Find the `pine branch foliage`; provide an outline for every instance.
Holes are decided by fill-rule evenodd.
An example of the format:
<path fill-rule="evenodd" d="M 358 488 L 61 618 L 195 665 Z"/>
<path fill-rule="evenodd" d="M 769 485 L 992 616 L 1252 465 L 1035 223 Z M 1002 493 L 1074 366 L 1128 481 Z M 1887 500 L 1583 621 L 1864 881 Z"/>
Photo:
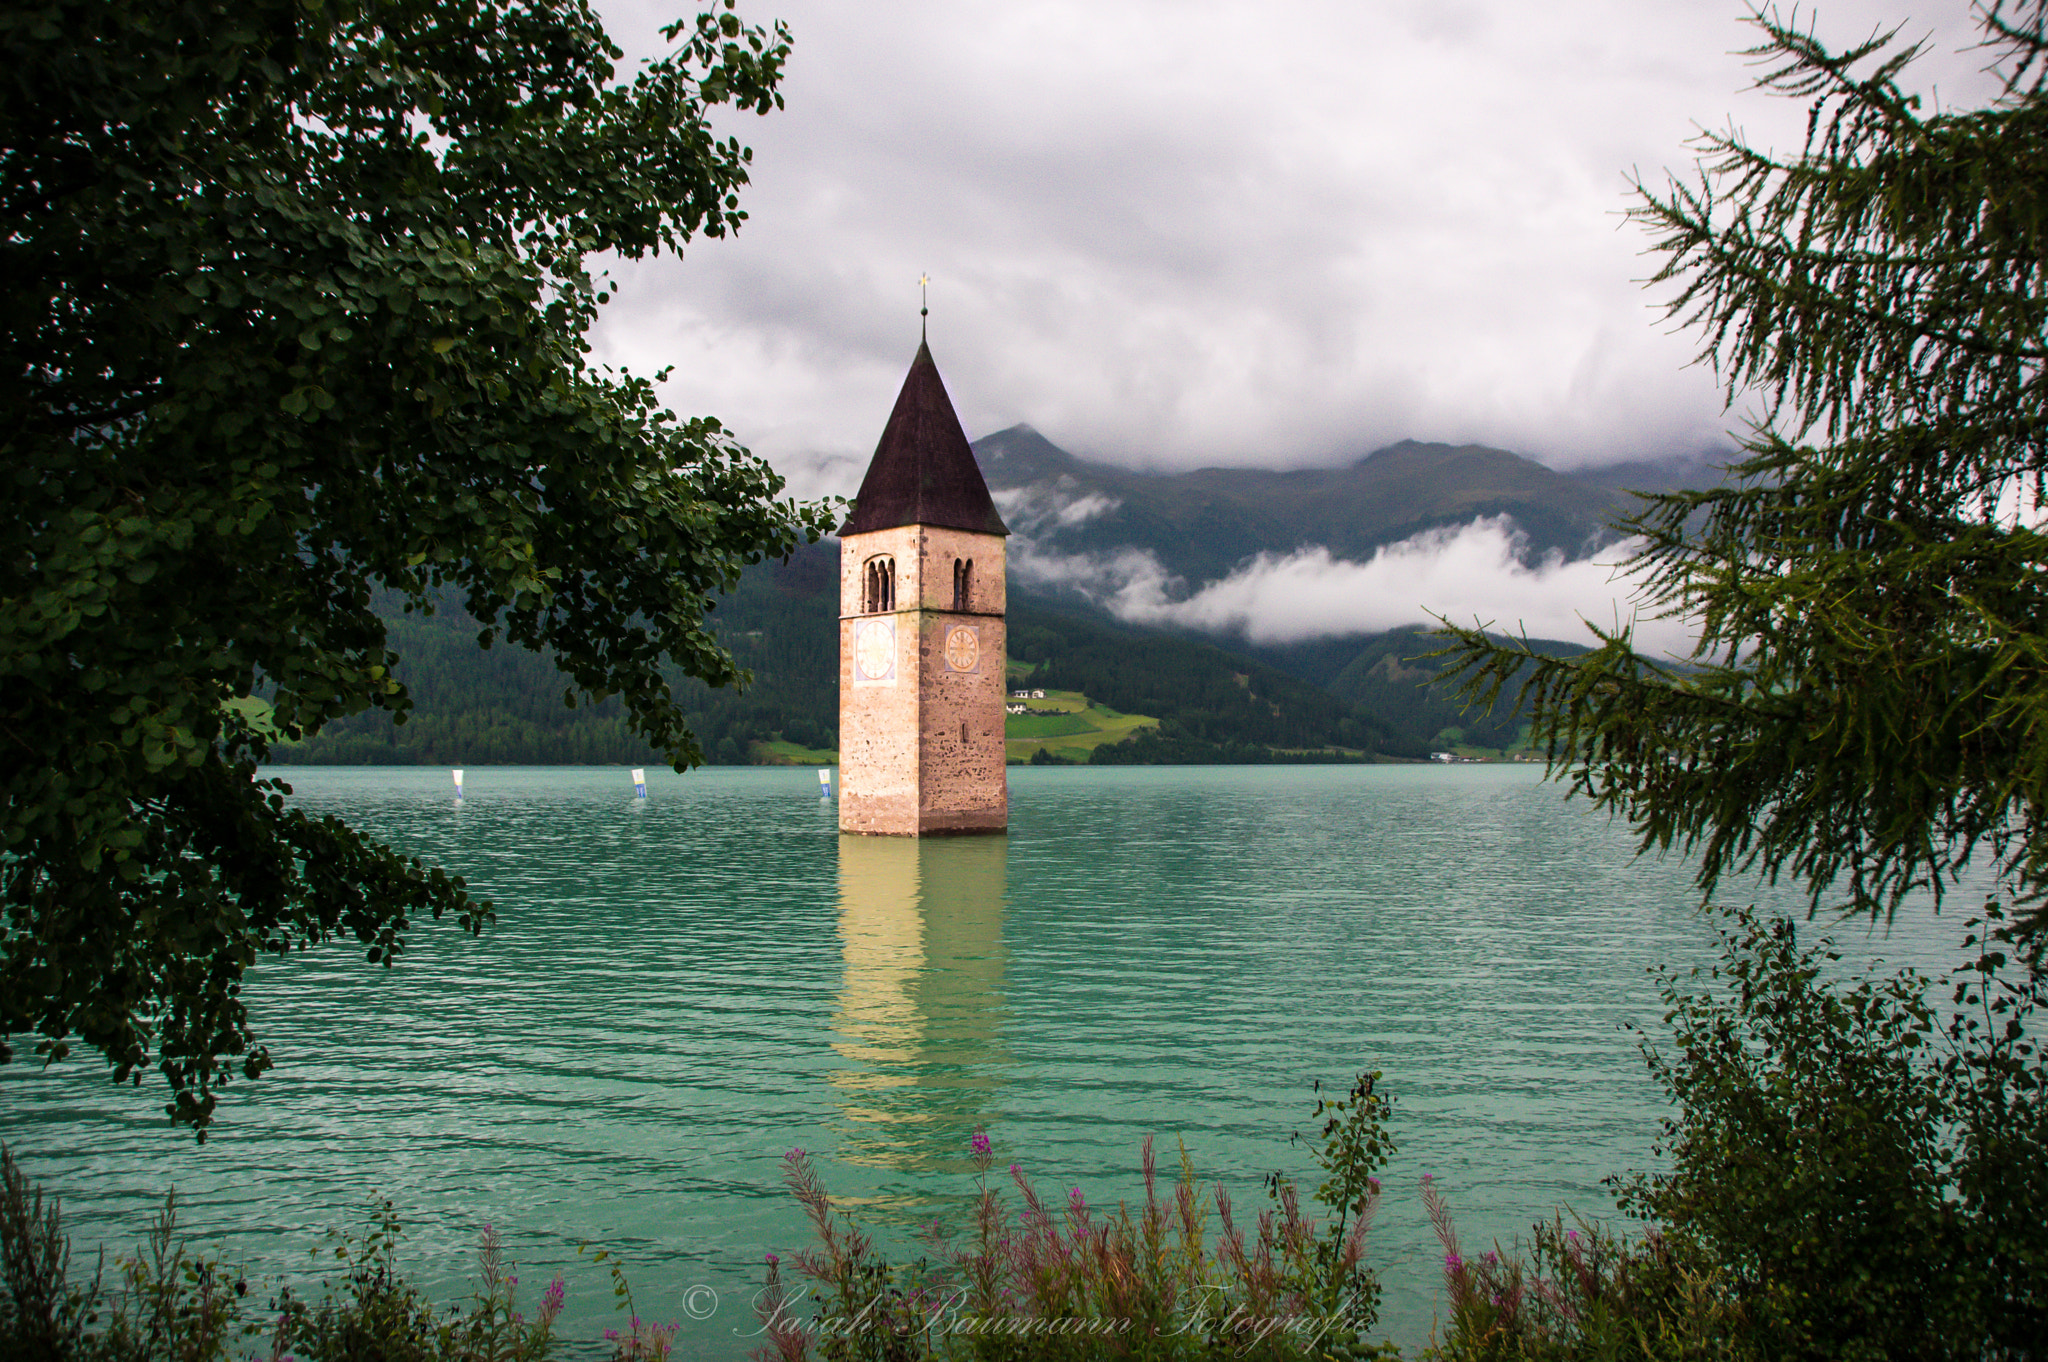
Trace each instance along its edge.
<path fill-rule="evenodd" d="M 1632 823 L 1643 846 L 1698 851 L 1703 890 L 1737 870 L 1792 876 L 1820 907 L 1888 917 L 1916 889 L 1940 895 L 1975 858 L 1993 861 L 2044 927 L 2048 873 L 2048 593 L 2041 576 L 2048 553 L 2048 433 L 2044 433 L 2048 244 L 2048 0 L 1999 3 L 1978 16 L 2005 88 L 1986 108 L 1928 110 L 1901 82 L 1920 49 L 1889 31 L 1839 53 L 1773 9 L 1754 13 L 1761 87 L 1809 103 L 1808 133 L 1798 155 L 1774 156 L 1732 130 L 1703 135 L 1695 178 L 1637 188 L 1632 217 L 1651 233 L 1671 317 L 1696 329 L 1731 401 L 1757 404 L 1736 479 L 1722 489 L 1651 496 L 1625 527 L 1638 538 L 1630 563 L 1651 612 L 1695 620 L 1699 643 L 1681 666 L 1639 655 L 1625 626 L 1581 658 L 1553 659 L 1452 626 L 1451 666 L 1470 700 L 1489 703 L 1519 670 L 1553 772 Z"/>

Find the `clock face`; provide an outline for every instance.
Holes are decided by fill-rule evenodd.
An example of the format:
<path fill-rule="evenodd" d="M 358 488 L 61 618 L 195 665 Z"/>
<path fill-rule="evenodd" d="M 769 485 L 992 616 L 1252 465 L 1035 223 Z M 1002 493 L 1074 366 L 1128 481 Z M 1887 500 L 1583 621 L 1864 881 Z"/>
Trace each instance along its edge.
<path fill-rule="evenodd" d="M 884 681 L 893 679 L 896 661 L 895 624 L 893 620 L 871 620 L 857 622 L 855 641 L 855 666 L 859 680 Z"/>
<path fill-rule="evenodd" d="M 979 656 L 978 630 L 970 626 L 956 626 L 949 632 L 945 641 L 945 655 L 949 668 L 956 672 L 972 672 L 977 669 Z"/>

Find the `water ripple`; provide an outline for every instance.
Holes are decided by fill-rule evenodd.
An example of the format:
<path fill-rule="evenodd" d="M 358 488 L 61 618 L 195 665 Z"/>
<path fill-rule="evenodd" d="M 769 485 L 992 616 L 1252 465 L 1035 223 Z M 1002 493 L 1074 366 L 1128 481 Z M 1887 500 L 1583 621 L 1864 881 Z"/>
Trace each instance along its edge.
<path fill-rule="evenodd" d="M 1015 770 L 1009 838 L 920 843 L 840 838 L 809 770 L 651 771 L 650 798 L 634 802 L 623 770 L 471 768 L 459 808 L 441 770 L 292 769 L 297 798 L 463 874 L 500 912 L 482 941 L 424 924 L 391 971 L 338 947 L 262 967 L 248 994 L 280 1065 L 260 1082 L 230 1088 L 214 1138 L 199 1148 L 160 1119 L 157 1094 L 109 1088 L 90 1063 L 8 1069 L 0 1133 L 64 1201 L 78 1245 L 130 1246 L 173 1183 L 191 1230 L 268 1272 L 299 1271 L 322 1229 L 358 1224 L 372 1196 L 390 1196 L 410 1218 L 409 1262 L 440 1296 L 460 1294 L 467 1248 L 481 1224 L 498 1225 L 530 1283 L 571 1274 L 570 1328 L 590 1337 L 610 1319 L 608 1283 L 575 1253 L 583 1241 L 624 1252 L 645 1314 L 671 1319 L 688 1285 L 711 1283 L 725 1303 L 684 1337 L 701 1356 L 741 1355 L 762 1254 L 804 1244 L 803 1216 L 778 1185 L 781 1152 L 807 1147 L 844 1203 L 897 1230 L 965 1206 L 968 1135 L 985 1123 L 1003 1160 L 1099 1200 L 1137 1194 L 1140 1140 L 1184 1140 L 1200 1171 L 1254 1206 L 1265 1171 L 1309 1172 L 1289 1134 L 1308 1127 L 1312 1079 L 1339 1085 L 1364 1065 L 1386 1072 L 1401 1150 L 1375 1237 L 1392 1336 L 1418 1343 L 1433 1318 L 1436 1252 L 1412 1190 L 1423 1171 L 1444 1180 L 1469 1243 L 1509 1237 L 1560 1202 L 1604 1213 L 1603 1175 L 1649 1164 L 1660 1107 L 1626 1025 L 1655 1029 L 1660 1010 L 1646 966 L 1706 960 L 1713 944 L 1680 861 L 1633 860 L 1627 835 L 1521 767 Z M 1872 951 L 1932 962 L 1949 934 L 1923 922 Z"/>

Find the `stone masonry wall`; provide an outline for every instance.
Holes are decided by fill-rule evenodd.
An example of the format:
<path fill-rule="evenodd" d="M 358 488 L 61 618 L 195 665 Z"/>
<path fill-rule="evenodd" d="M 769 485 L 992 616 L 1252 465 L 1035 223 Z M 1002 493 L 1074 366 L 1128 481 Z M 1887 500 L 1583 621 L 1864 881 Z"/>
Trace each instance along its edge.
<path fill-rule="evenodd" d="M 840 625 L 840 827 L 850 832 L 915 834 L 919 794 L 916 743 L 918 696 L 918 632 L 915 627 L 918 584 L 918 526 L 908 526 L 843 537 L 841 557 Z M 876 555 L 891 555 L 895 561 L 897 612 L 885 615 L 863 611 L 864 566 Z M 863 676 L 856 651 L 862 626 L 884 621 L 894 628 L 893 669 L 886 679 Z"/>
<path fill-rule="evenodd" d="M 929 526 L 922 537 L 920 650 L 924 676 L 919 717 L 919 832 L 924 834 L 999 831 L 1007 826 L 1007 780 L 1004 735 L 1005 661 L 1006 657 L 1004 543 L 1002 537 Z M 955 561 L 972 562 L 971 589 L 964 610 L 956 610 L 953 592 Z M 973 637 L 972 660 L 965 671 L 966 649 L 949 646 L 949 635 Z"/>
<path fill-rule="evenodd" d="M 1007 787 L 1003 737 L 1006 586 L 1002 537 L 934 527 L 902 526 L 842 539 L 840 687 L 841 825 L 843 831 L 891 835 L 1000 832 L 1007 826 Z M 863 610 L 866 565 L 879 554 L 894 557 L 895 610 L 887 613 Z M 954 610 L 955 560 L 974 563 L 966 609 Z"/>

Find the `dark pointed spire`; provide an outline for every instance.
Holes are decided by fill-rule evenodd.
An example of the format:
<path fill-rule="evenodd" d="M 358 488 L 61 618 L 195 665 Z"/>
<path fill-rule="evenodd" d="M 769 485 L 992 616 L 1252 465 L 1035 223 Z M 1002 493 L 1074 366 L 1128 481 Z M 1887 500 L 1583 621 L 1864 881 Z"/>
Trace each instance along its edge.
<path fill-rule="evenodd" d="M 858 493 L 853 511 L 839 530 L 843 536 L 917 523 L 997 535 L 1008 535 L 926 345 L 921 343 Z"/>

